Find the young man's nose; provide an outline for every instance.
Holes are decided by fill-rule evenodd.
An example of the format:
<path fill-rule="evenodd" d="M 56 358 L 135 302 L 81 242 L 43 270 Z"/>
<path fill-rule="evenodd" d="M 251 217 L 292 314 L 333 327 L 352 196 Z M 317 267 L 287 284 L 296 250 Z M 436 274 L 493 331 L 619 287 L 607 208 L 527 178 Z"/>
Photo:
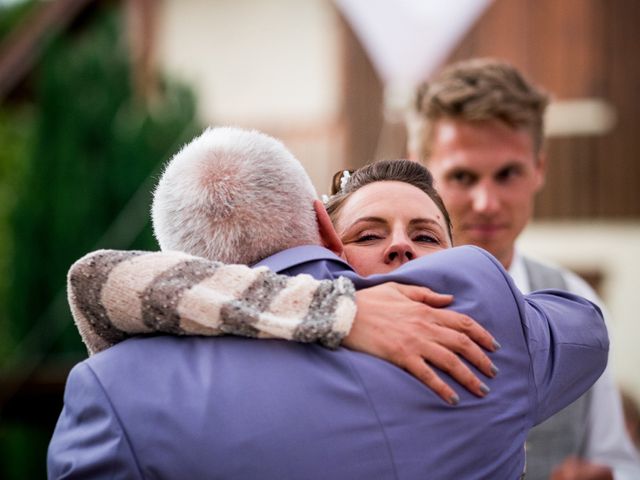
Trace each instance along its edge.
<path fill-rule="evenodd" d="M 498 209 L 500 205 L 498 194 L 493 186 L 489 185 L 477 185 L 472 194 L 472 203 L 474 211 L 481 213 L 495 213 Z"/>

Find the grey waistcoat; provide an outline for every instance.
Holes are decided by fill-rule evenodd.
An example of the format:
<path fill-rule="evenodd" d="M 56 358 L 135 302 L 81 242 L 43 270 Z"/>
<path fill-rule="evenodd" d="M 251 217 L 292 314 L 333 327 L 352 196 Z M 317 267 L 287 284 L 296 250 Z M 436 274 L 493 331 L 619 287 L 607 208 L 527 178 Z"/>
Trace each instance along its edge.
<path fill-rule="evenodd" d="M 569 455 L 584 456 L 584 442 L 587 432 L 587 423 L 588 413 L 591 396 L 589 390 L 583 396 L 555 415 L 532 429 L 529 434 L 526 444 L 527 459 L 526 466 L 526 480 L 548 480 L 553 468 L 564 461 Z M 567 285 L 560 271 L 529 259 L 523 258 L 532 291 L 549 288 L 567 291 Z"/>

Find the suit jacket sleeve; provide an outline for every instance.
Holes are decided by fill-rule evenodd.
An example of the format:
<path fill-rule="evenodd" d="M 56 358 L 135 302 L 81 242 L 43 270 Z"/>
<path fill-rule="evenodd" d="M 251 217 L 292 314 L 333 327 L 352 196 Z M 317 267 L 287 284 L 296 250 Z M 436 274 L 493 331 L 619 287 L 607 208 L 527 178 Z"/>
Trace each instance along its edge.
<path fill-rule="evenodd" d="M 596 305 L 578 296 L 565 292 L 553 290 L 545 290 L 524 296 L 524 332 L 529 348 L 536 391 L 537 414 L 535 418 L 536 423 L 540 423 L 575 400 L 593 385 L 603 372 L 607 363 L 609 342 L 601 311 Z"/>
<path fill-rule="evenodd" d="M 497 356 L 510 364 L 519 363 L 518 370 L 510 370 L 511 374 L 529 377 L 529 414 L 533 423 L 539 423 L 578 398 L 595 382 L 606 366 L 609 342 L 601 311 L 596 305 L 578 296 L 565 292 L 548 290 L 524 296 L 517 288 L 509 275 L 495 258 L 482 249 L 470 245 L 447 250 L 415 260 L 388 274 L 371 276 L 363 279 L 353 278 L 357 289 L 388 281 L 426 286 L 437 292 L 454 294 L 454 300 L 451 308 L 472 317 L 495 335 L 503 346 Z M 497 377 L 504 378 L 505 372 L 497 362 L 501 372 Z"/>
<path fill-rule="evenodd" d="M 474 249 L 484 255 L 494 266 L 494 274 L 504 278 L 504 286 L 497 282 L 486 282 L 498 289 L 494 292 L 486 292 L 497 301 L 514 301 L 518 309 L 522 331 L 530 359 L 533 382 L 533 420 L 536 425 L 545 420 L 577 399 L 593 385 L 605 369 L 608 358 L 609 341 L 606 327 L 601 309 L 595 304 L 577 295 L 557 290 L 545 290 L 523 295 L 517 288 L 511 277 L 497 260 L 487 252 L 476 247 L 465 247 Z M 514 319 L 503 319 L 510 322 Z"/>
<path fill-rule="evenodd" d="M 127 436 L 102 387 L 90 367 L 81 362 L 70 373 L 65 391 L 64 406 L 49 446 L 47 461 L 48 478 L 53 479 L 107 479 L 135 479 L 142 478 L 136 458 Z"/>
<path fill-rule="evenodd" d="M 216 335 L 229 334 L 265 338 L 278 338 L 303 342 L 318 342 L 335 349 L 350 330 L 356 311 L 353 285 L 345 278 L 318 281 L 307 275 L 289 277 L 276 274 L 264 267 L 253 269 L 243 265 L 226 265 L 177 252 L 146 252 L 102 250 L 84 256 L 72 266 L 68 275 L 68 299 L 75 322 L 91 355 L 134 335 L 159 332 L 180 335 Z"/>

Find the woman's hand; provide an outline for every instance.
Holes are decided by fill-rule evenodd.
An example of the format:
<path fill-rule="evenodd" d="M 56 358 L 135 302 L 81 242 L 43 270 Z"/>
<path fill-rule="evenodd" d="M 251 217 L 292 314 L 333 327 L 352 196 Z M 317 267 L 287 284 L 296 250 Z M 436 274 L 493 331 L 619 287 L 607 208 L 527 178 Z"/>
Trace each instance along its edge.
<path fill-rule="evenodd" d="M 484 397 L 490 390 L 465 364 L 458 355 L 464 358 L 490 378 L 496 375 L 497 369 L 480 346 L 489 351 L 494 351 L 500 347 L 491 334 L 468 316 L 440 308 L 451 304 L 454 296 L 436 293 L 427 288 L 391 283 L 386 283 L 356 292 L 358 310 L 351 331 L 341 342 L 345 347 L 380 357 L 406 370 L 420 380 L 448 403 L 454 405 L 458 403 L 459 397 L 452 388 L 441 379 L 431 366 L 436 367 L 450 375 L 463 386 L 479 397 Z"/>

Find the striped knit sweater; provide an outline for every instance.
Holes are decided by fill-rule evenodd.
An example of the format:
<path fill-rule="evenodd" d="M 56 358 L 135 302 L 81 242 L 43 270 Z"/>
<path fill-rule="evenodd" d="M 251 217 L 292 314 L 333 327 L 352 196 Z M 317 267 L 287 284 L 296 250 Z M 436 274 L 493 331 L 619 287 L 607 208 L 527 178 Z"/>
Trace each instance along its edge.
<path fill-rule="evenodd" d="M 275 274 L 265 267 L 253 269 L 243 265 L 227 265 L 177 252 L 153 252 L 100 250 L 84 256 L 72 266 L 68 274 L 68 299 L 75 322 L 91 355 L 135 335 L 161 332 L 176 335 L 201 335 L 214 336 L 228 334 L 262 338 L 278 338 L 303 342 L 319 342 L 330 348 L 336 348 L 350 329 L 356 312 L 353 285 L 347 278 L 319 281 L 307 275 L 292 277 Z"/>

